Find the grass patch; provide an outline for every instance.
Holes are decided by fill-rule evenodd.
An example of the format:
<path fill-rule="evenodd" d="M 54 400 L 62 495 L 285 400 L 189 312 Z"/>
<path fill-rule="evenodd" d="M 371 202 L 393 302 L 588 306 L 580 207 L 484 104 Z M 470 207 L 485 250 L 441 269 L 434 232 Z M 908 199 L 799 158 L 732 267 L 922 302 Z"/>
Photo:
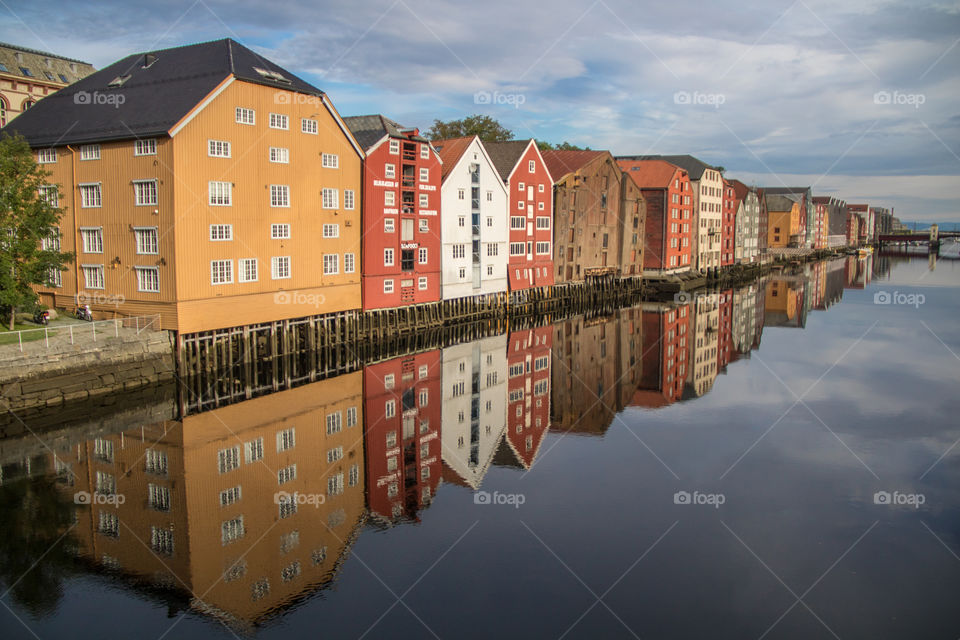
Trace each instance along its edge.
<path fill-rule="evenodd" d="M 44 339 L 45 335 L 43 330 L 43 326 L 30 323 L 22 323 L 16 324 L 13 333 L 8 328 L 8 324 L 0 328 L 0 345 L 13 344 L 19 344 L 21 339 L 16 332 L 22 330 L 27 331 L 22 336 L 23 343 Z M 49 329 L 47 335 L 52 337 L 57 331 L 53 329 Z"/>

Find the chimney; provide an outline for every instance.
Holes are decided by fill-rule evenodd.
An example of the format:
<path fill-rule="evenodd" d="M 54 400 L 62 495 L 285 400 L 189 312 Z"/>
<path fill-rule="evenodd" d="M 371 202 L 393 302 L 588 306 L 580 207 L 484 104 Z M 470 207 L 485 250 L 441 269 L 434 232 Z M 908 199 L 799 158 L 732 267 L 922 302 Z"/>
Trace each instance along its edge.
<path fill-rule="evenodd" d="M 143 57 L 142 64 L 142 68 L 146 69 L 150 67 L 157 59 L 156 55 L 152 53 L 146 53 Z"/>

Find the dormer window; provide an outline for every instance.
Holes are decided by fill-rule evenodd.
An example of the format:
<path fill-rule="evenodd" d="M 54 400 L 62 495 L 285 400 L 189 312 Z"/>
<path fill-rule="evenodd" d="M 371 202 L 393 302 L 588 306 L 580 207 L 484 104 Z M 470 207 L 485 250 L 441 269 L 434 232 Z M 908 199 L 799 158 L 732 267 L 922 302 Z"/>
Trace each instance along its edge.
<path fill-rule="evenodd" d="M 263 77 L 272 80 L 279 82 L 290 84 L 291 80 L 287 78 L 278 72 L 273 71 L 256 67 L 254 67 L 254 70 Z"/>
<path fill-rule="evenodd" d="M 146 69 L 156 62 L 157 56 L 151 53 L 146 53 L 143 58 L 141 68 Z"/>
<path fill-rule="evenodd" d="M 131 76 L 128 74 L 126 75 L 118 76 L 111 81 L 108 85 L 109 88 L 118 88 L 122 86 L 125 82 L 129 80 Z"/>

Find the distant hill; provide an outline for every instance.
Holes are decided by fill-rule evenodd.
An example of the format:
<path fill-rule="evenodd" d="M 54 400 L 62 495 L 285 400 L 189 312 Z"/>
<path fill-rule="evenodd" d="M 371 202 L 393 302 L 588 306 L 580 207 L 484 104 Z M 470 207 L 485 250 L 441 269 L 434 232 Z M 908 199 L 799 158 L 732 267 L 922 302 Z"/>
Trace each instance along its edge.
<path fill-rule="evenodd" d="M 932 223 L 915 221 L 902 221 L 903 224 L 912 230 L 924 230 L 929 229 Z M 938 222 L 940 232 L 941 231 L 960 231 L 960 223 L 954 222 Z"/>

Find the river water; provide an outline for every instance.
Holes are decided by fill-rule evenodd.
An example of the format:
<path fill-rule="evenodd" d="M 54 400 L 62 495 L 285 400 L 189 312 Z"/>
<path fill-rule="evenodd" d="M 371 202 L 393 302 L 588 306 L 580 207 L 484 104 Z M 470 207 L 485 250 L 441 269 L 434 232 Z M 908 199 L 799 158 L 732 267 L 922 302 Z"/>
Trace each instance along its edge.
<path fill-rule="evenodd" d="M 4 450 L 0 495 L 0 638 L 386 637 L 685 638 L 955 638 L 960 636 L 960 423 L 960 261 L 874 256 L 817 263 L 794 275 L 769 277 L 748 287 L 693 294 L 395 358 L 346 374 L 174 420 L 130 421 L 98 415 Z"/>

